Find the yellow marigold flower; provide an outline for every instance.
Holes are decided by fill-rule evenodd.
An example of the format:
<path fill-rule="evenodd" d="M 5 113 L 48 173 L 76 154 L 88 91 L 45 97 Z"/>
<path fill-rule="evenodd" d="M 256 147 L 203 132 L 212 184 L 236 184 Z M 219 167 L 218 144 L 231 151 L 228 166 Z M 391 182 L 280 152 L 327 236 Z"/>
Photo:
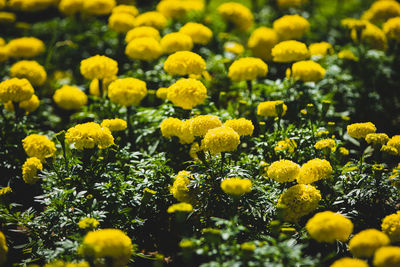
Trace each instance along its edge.
<path fill-rule="evenodd" d="M 180 128 L 183 123 L 184 122 L 176 118 L 170 117 L 163 120 L 160 125 L 160 129 L 163 137 L 168 138 L 170 138 L 174 136 L 178 136 L 180 131 Z"/>
<path fill-rule="evenodd" d="M 172 33 L 167 34 L 161 39 L 160 43 L 163 50 L 165 54 L 171 54 L 178 51 L 190 51 L 193 47 L 193 42 L 190 36 L 179 32 L 174 32 Z"/>
<path fill-rule="evenodd" d="M 31 134 L 23 139 L 22 141 L 23 147 L 26 153 L 29 157 L 35 157 L 41 160 L 42 161 L 47 158 L 51 157 L 55 154 L 56 150 L 55 143 L 53 142 L 46 136 L 38 134 Z"/>
<path fill-rule="evenodd" d="M 248 120 L 244 118 L 239 118 L 241 119 L 237 119 L 227 120 L 224 124 L 224 126 L 229 127 L 233 129 L 241 136 L 250 136 L 253 134 L 254 126 L 251 120 Z"/>
<path fill-rule="evenodd" d="M 184 202 L 190 202 L 191 199 L 189 190 L 188 186 L 190 182 L 191 176 L 190 177 L 190 172 L 186 171 L 180 171 L 175 178 L 174 182 L 170 189 L 170 193 L 179 201 Z"/>
<path fill-rule="evenodd" d="M 82 11 L 83 7 L 83 4 L 84 0 L 61 0 L 59 3 L 58 8 L 63 14 L 68 15 L 70 16 Z"/>
<path fill-rule="evenodd" d="M 178 136 L 179 140 L 181 144 L 190 144 L 196 139 L 190 131 L 190 122 L 188 119 L 187 121 L 183 121 L 179 129 Z"/>
<path fill-rule="evenodd" d="M 0 265 L 4 263 L 5 262 L 7 258 L 8 248 L 4 234 L 0 231 Z"/>
<path fill-rule="evenodd" d="M 333 53 L 333 48 L 331 44 L 327 42 L 320 42 L 318 43 L 313 43 L 309 45 L 309 49 L 311 57 L 312 56 L 325 56 Z"/>
<path fill-rule="evenodd" d="M 284 209 L 284 220 L 291 222 L 296 222 L 300 218 L 310 213 L 315 210 L 318 206 L 319 201 L 321 200 L 321 196 L 320 191 L 315 188 L 313 185 L 298 184 L 291 187 L 284 192 L 280 197 L 278 201 L 277 205 Z"/>
<path fill-rule="evenodd" d="M 54 4 L 54 0 L 29 0 L 31 1 L 23 0 L 9 0 L 8 2 L 8 6 L 12 9 L 20 11 L 29 12 L 34 12 L 44 10 Z"/>
<path fill-rule="evenodd" d="M 310 160 L 301 166 L 299 175 L 296 181 L 300 184 L 310 184 L 316 181 L 323 179 L 329 178 L 331 175 L 333 170 L 331 164 L 326 160 L 317 158 L 315 159 Z"/>
<path fill-rule="evenodd" d="M 352 29 L 361 30 L 365 28 L 368 21 L 367 21 L 363 19 L 346 18 L 341 20 L 341 25 L 346 28 L 348 29 Z"/>
<path fill-rule="evenodd" d="M 400 4 L 396 1 L 375 1 L 367 11 L 363 14 L 362 19 L 366 19 L 371 21 L 376 22 L 386 21 L 387 19 L 400 16 Z"/>
<path fill-rule="evenodd" d="M 239 3 L 231 2 L 227 2 L 222 4 L 218 7 L 218 12 L 222 17 L 226 21 L 234 24 L 236 28 L 240 30 L 241 31 L 246 31 L 252 27 L 254 22 L 254 20 L 252 12 L 245 6 Z"/>
<path fill-rule="evenodd" d="M 390 239 L 393 243 L 400 241 L 400 211 L 397 211 L 397 213 L 392 214 L 385 217 L 382 221 L 381 227 L 383 233 L 387 234 Z"/>
<path fill-rule="evenodd" d="M 189 22 L 180 28 L 179 32 L 180 32 L 189 36 L 192 38 L 193 43 L 198 44 L 205 45 L 209 43 L 211 39 L 213 34 L 211 30 L 207 27 L 199 23 Z M 163 1 L 166 2 L 168 1 Z"/>
<path fill-rule="evenodd" d="M 144 26 L 148 26 L 153 27 L 160 30 L 164 28 L 167 24 L 167 20 L 164 15 L 163 15 L 159 12 L 154 11 L 150 11 L 141 14 L 136 17 L 135 22 L 135 27 Z"/>
<path fill-rule="evenodd" d="M 3 9 L 6 5 L 6 0 L 0 0 L 0 9 Z"/>
<path fill-rule="evenodd" d="M 278 37 L 277 33 L 273 29 L 265 27 L 259 27 L 252 33 L 248 40 L 247 46 L 248 46 L 252 53 L 255 57 L 258 57 L 264 60 L 270 60 L 272 59 L 271 52 L 272 48 L 278 43 Z"/>
<path fill-rule="evenodd" d="M 123 79 L 118 79 L 112 82 L 109 86 L 108 91 L 108 95 L 111 101 L 118 104 L 125 106 L 138 105 L 143 98 L 147 95 L 147 90 L 145 82 L 135 78 L 121 78 Z"/>
<path fill-rule="evenodd" d="M 11 188 L 12 187 L 6 186 L 8 187 L 4 187 L 0 189 L 0 196 L 3 196 L 13 192 Z M 1 264 L 1 260 L 0 262 Z"/>
<path fill-rule="evenodd" d="M 383 145 L 380 150 L 382 152 L 392 155 L 397 155 L 399 154 L 399 150 L 395 147 L 387 145 Z"/>
<path fill-rule="evenodd" d="M 232 53 L 236 55 L 239 55 L 243 53 L 244 51 L 244 47 L 240 43 L 234 42 L 226 42 L 224 45 L 224 51 L 227 52 Z"/>
<path fill-rule="evenodd" d="M 367 134 L 365 138 L 366 142 L 369 144 L 371 143 L 375 145 L 382 145 L 386 144 L 389 140 L 389 138 L 387 134 L 383 133 L 369 133 L 371 134 Z"/>
<path fill-rule="evenodd" d="M 19 102 L 19 107 L 25 110 L 26 113 L 28 114 L 34 111 L 38 108 L 40 104 L 40 100 L 39 99 L 36 95 L 32 95 L 32 97 L 28 100 L 23 101 Z M 12 102 L 11 103 L 12 105 Z"/>
<path fill-rule="evenodd" d="M 25 101 L 30 99 L 34 93 L 34 90 L 32 86 L 28 80 L 24 78 L 22 79 L 15 78 L 11 78 L 0 83 L 0 102 L 9 102 L 7 101 L 18 102 Z"/>
<path fill-rule="evenodd" d="M 356 57 L 354 53 L 351 50 L 347 49 L 345 50 L 343 50 L 338 53 L 338 58 L 343 59 L 345 59 L 354 61 L 358 61 L 358 57 Z"/>
<path fill-rule="evenodd" d="M 82 219 L 77 223 L 80 229 L 91 229 L 98 228 L 96 227 L 100 224 L 99 221 L 93 218 L 87 217 Z"/>
<path fill-rule="evenodd" d="M 80 64 L 80 71 L 83 76 L 87 79 L 91 80 L 96 79 L 103 79 L 112 77 L 117 75 L 118 69 L 118 65 L 117 61 L 105 56 L 97 55 L 86 59 L 82 60 Z"/>
<path fill-rule="evenodd" d="M 126 45 L 125 53 L 129 58 L 134 59 L 149 61 L 157 59 L 162 55 L 163 51 L 161 46 L 159 42 L 152 37 L 138 37 L 140 38 L 136 38 L 129 42 L 127 46 Z"/>
<path fill-rule="evenodd" d="M 115 31 L 119 33 L 126 33 L 133 28 L 134 28 L 134 25 L 135 17 L 129 14 L 125 13 L 113 13 L 109 18 L 108 22 L 108 26 L 110 29 Z"/>
<path fill-rule="evenodd" d="M 360 232 L 352 237 L 349 242 L 349 249 L 352 255 L 358 258 L 368 258 L 372 257 L 375 251 L 379 248 L 383 246 L 389 245 L 390 241 L 389 237 L 385 234 L 375 229 L 367 229 Z"/>
<path fill-rule="evenodd" d="M 195 160 L 199 160 L 197 153 L 201 151 L 202 150 L 200 146 L 197 142 L 194 142 L 191 146 L 189 152 L 190 157 Z"/>
<path fill-rule="evenodd" d="M 67 110 L 77 110 L 81 108 L 82 106 L 86 105 L 88 100 L 86 94 L 76 86 L 63 85 L 60 89 L 56 90 L 53 96 L 53 99 L 56 104 L 61 108 Z"/>
<path fill-rule="evenodd" d="M 324 140 L 319 140 L 314 146 L 316 149 L 321 150 L 328 149 L 333 152 L 336 151 L 336 143 L 334 139 L 322 139 Z"/>
<path fill-rule="evenodd" d="M 35 157 L 29 157 L 25 162 L 22 167 L 22 177 L 24 181 L 28 184 L 35 184 L 39 179 L 37 176 L 37 171 L 39 170 L 43 170 L 43 166 L 40 160 L 41 159 L 39 159 Z"/>
<path fill-rule="evenodd" d="M 144 37 L 151 37 L 158 41 L 161 39 L 160 34 L 158 30 L 152 27 L 148 26 L 139 26 L 141 27 L 134 28 L 128 31 L 125 38 L 125 41 L 128 43 L 137 38 Z"/>
<path fill-rule="evenodd" d="M 167 18 L 177 19 L 181 18 L 185 16 L 188 10 L 185 1 L 179 0 L 171 0 L 165 1 L 165 0 L 159 2 L 156 7 L 157 11 L 164 15 Z"/>
<path fill-rule="evenodd" d="M 78 250 L 79 254 L 83 255 L 84 257 L 97 259 L 109 257 L 113 259 L 113 266 L 126 266 L 128 263 L 130 258 L 133 251 L 133 248 L 131 240 L 125 233 L 118 229 L 100 229 L 102 230 L 93 231 L 86 234 L 84 238 L 81 246 Z"/>
<path fill-rule="evenodd" d="M 230 152 L 235 150 L 240 143 L 240 137 L 238 133 L 237 133 L 231 128 L 224 126 L 222 126 L 209 130 L 204 137 L 202 145 L 203 145 L 204 149 L 209 151 L 213 154 L 224 152 Z"/>
<path fill-rule="evenodd" d="M 373 265 L 376 267 L 391 267 L 400 266 L 400 247 L 396 246 L 385 246 L 376 250 L 373 260 Z"/>
<path fill-rule="evenodd" d="M 233 177 L 235 178 L 227 178 L 222 181 L 220 185 L 222 190 L 227 194 L 236 196 L 240 196 L 246 193 L 251 192 L 252 183 L 251 180 L 247 179 L 243 179 L 238 177 Z"/>
<path fill-rule="evenodd" d="M 22 78 L 26 78 L 32 85 L 37 86 L 43 85 L 47 78 L 47 74 L 43 66 L 38 63 L 39 62 L 33 61 L 22 60 L 15 63 L 11 66 L 10 71 L 10 75 L 11 77 Z"/>
<path fill-rule="evenodd" d="M 8 12 L 1 12 L 0 10 L 0 25 L 3 24 L 5 25 L 14 23 L 16 20 L 16 15 L 14 13 Z"/>
<path fill-rule="evenodd" d="M 189 78 L 187 79 L 181 79 L 176 82 L 168 88 L 168 92 L 167 97 L 173 104 L 187 110 L 191 109 L 196 106 L 200 104 L 204 103 L 207 96 L 207 90 L 205 86 L 199 81 L 195 79 Z"/>
<path fill-rule="evenodd" d="M 181 212 L 188 213 L 193 211 L 193 206 L 191 204 L 183 202 L 180 203 L 171 205 L 167 210 L 168 213 L 172 213 Z"/>
<path fill-rule="evenodd" d="M 386 50 L 387 48 L 387 39 L 385 33 L 378 27 L 371 23 L 367 22 L 365 28 L 361 31 L 361 42 L 368 45 L 373 49 L 382 50 Z M 357 33 L 356 29 L 352 29 L 351 36 L 354 42 L 359 42 L 360 40 L 357 39 Z"/>
<path fill-rule="evenodd" d="M 294 15 L 285 15 L 278 19 L 273 22 L 273 28 L 278 35 L 278 36 L 281 41 L 286 40 L 290 40 L 301 39 L 305 33 L 309 30 L 310 26 L 309 22 L 303 17 L 296 14 Z"/>
<path fill-rule="evenodd" d="M 346 257 L 340 259 L 335 261 L 330 267 L 369 267 L 369 265 L 365 261 L 358 259 Z"/>
<path fill-rule="evenodd" d="M 308 221 L 305 227 L 310 236 L 316 241 L 321 242 L 332 243 L 337 240 L 344 242 L 348 239 L 353 230 L 353 223 L 349 219 L 338 213 L 335 213 L 331 211 L 324 211 L 316 214 L 310 219 Z"/>
<path fill-rule="evenodd" d="M 277 112 L 276 106 L 278 105 L 282 105 L 283 111 L 281 115 L 282 116 L 286 115 L 287 107 L 282 100 L 277 100 L 275 101 L 268 101 L 259 103 L 259 104 L 257 108 L 257 115 L 258 115 L 266 117 L 277 117 L 279 114 Z"/>
<path fill-rule="evenodd" d="M 394 136 L 387 142 L 387 146 L 395 148 L 399 153 L 400 151 L 400 135 L 396 135 Z"/>
<path fill-rule="evenodd" d="M 385 34 L 388 39 L 392 39 L 399 43 L 400 41 L 400 15 L 399 17 L 391 18 L 384 23 L 383 26 L 383 30 Z"/>
<path fill-rule="evenodd" d="M 192 135 L 197 136 L 201 136 L 201 137 L 205 136 L 208 131 L 208 130 L 216 128 L 222 126 L 222 124 L 218 117 L 213 115 L 200 115 L 189 120 L 190 125 L 189 128 Z"/>
<path fill-rule="evenodd" d="M 196 74 L 198 75 L 203 73 L 206 69 L 206 64 L 204 59 L 199 55 L 195 53 L 188 51 L 178 51 L 168 57 L 164 64 L 164 70 L 168 73 L 172 75 L 185 75 Z"/>
<path fill-rule="evenodd" d="M 244 57 L 237 60 L 235 60 L 229 68 L 228 75 L 231 80 L 234 81 L 254 80 L 259 77 L 263 77 L 267 75 L 268 70 L 268 66 L 262 60 L 258 58 L 248 57 Z"/>
<path fill-rule="evenodd" d="M 267 176 L 272 179 L 280 183 L 289 182 L 296 180 L 299 174 L 300 168 L 297 164 L 289 160 L 287 160 L 283 159 L 283 160 L 276 161 L 274 162 L 268 167 L 267 172 Z"/>
<path fill-rule="evenodd" d="M 131 5 L 125 5 L 121 4 L 116 6 L 112 9 L 112 14 L 122 14 L 120 13 L 128 14 L 135 17 L 136 16 L 140 13 L 139 12 L 137 8 L 135 6 Z"/>
<path fill-rule="evenodd" d="M 309 52 L 305 44 L 294 40 L 287 40 L 289 41 L 284 41 L 279 43 L 272 48 L 271 52 L 273 59 L 273 61 L 278 62 L 290 62 L 303 60 L 309 58 Z"/>
<path fill-rule="evenodd" d="M 118 131 L 122 131 L 126 129 L 127 127 L 127 123 L 125 120 L 117 118 L 113 119 L 106 119 L 102 121 L 101 126 L 101 127 L 105 127 L 109 128 L 111 132 Z"/>
<path fill-rule="evenodd" d="M 296 148 L 297 148 L 297 144 L 296 143 L 293 139 L 285 138 L 285 140 L 278 141 L 276 146 L 274 147 L 274 151 L 277 152 L 277 151 L 286 150 L 290 153 L 293 153 Z"/>
<path fill-rule="evenodd" d="M 156 94 L 157 98 L 159 98 L 163 100 L 166 100 L 167 98 L 168 88 L 164 87 L 159 87 L 161 88 L 157 89 Z"/>
<path fill-rule="evenodd" d="M 100 90 L 99 86 L 100 84 L 98 79 L 95 79 L 91 81 L 89 88 L 89 94 L 95 96 L 100 96 Z M 117 79 L 117 76 L 111 76 L 101 80 L 102 85 L 102 89 L 105 93 L 106 92 L 108 91 L 108 87 L 110 83 Z"/>
<path fill-rule="evenodd" d="M 84 0 L 83 7 L 83 11 L 88 14 L 95 15 L 105 15 L 110 14 L 112 10 L 116 5 L 116 1 L 114 0 Z"/>
<path fill-rule="evenodd" d="M 355 138 L 359 139 L 364 138 L 368 135 L 366 134 L 374 133 L 376 132 L 376 128 L 374 124 L 370 122 L 365 122 L 367 123 L 357 123 L 351 124 L 347 126 L 347 134 L 352 137 Z"/>
<path fill-rule="evenodd" d="M 23 38 L 19 38 L 11 40 L 6 46 L 6 47 L 8 51 L 8 56 L 14 58 L 30 58 L 35 57 L 40 54 L 44 52 L 45 48 L 45 47 L 44 43 L 40 40 L 34 37 L 21 37 Z"/>
<path fill-rule="evenodd" d="M 8 49 L 4 46 L 0 46 L 0 63 L 8 60 L 9 56 L 8 55 Z"/>
<path fill-rule="evenodd" d="M 326 70 L 319 64 L 310 60 L 306 60 L 308 61 L 301 61 L 297 62 L 292 65 L 292 76 L 294 80 L 300 80 L 304 82 L 317 82 L 321 80 L 322 80 L 325 75 Z"/>
<path fill-rule="evenodd" d="M 340 147 L 339 149 L 339 153 L 345 156 L 349 155 L 349 150 L 344 147 Z"/>
<path fill-rule="evenodd" d="M 277 4 L 280 9 L 284 9 L 291 8 L 300 7 L 309 1 L 307 0 L 277 0 Z"/>
<path fill-rule="evenodd" d="M 96 146 L 100 149 L 104 149 L 114 144 L 114 139 L 110 131 L 107 127 L 103 127 L 98 124 L 94 122 L 89 122 L 87 123 L 79 124 L 73 127 L 68 129 L 65 136 L 67 142 L 74 145 L 76 149 L 82 150 L 86 148 L 92 149 Z"/>

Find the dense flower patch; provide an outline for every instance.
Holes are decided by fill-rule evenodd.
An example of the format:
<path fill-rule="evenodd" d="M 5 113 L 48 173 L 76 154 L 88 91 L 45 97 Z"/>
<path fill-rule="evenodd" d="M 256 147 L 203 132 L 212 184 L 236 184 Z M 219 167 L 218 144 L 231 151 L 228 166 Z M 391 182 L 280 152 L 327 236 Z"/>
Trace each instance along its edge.
<path fill-rule="evenodd" d="M 400 2 L 393 0 L 368 1 L 282 0 L 223 1 L 218 0 L 0 0 L 0 266 L 11 266 L 269 266 L 400 267 Z"/>

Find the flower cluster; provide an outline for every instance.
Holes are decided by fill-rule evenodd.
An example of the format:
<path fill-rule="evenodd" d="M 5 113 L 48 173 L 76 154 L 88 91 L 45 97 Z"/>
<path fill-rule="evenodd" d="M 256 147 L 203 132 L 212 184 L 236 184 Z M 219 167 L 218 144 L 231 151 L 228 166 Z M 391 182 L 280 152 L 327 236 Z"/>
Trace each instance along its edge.
<path fill-rule="evenodd" d="M 131 40 L 126 47 L 125 52 L 126 55 L 131 59 L 141 60 L 148 61 L 154 60 L 158 58 L 162 55 L 163 51 L 161 46 L 159 42 L 151 36 L 145 36 L 141 37 L 138 37 Z"/>
<path fill-rule="evenodd" d="M 397 213 L 391 214 L 385 217 L 382 221 L 381 228 L 382 228 L 382 232 L 386 234 L 390 239 L 392 242 L 396 242 L 400 241 L 400 211 L 397 211 Z"/>
<path fill-rule="evenodd" d="M 24 61 L 19 61 L 11 66 L 10 71 L 10 75 L 11 77 L 22 78 L 26 78 L 32 85 L 37 86 L 43 85 L 47 78 L 47 74 L 43 66 L 39 64 L 39 63 L 35 61 L 31 61 L 23 60 Z"/>
<path fill-rule="evenodd" d="M 84 238 L 81 246 L 78 251 L 82 255 L 87 258 L 101 259 L 108 257 L 112 258 L 114 266 L 125 266 L 128 262 L 130 258 L 133 251 L 133 246 L 131 240 L 125 233 L 118 229 L 102 229 L 95 231 L 89 232 Z"/>
<path fill-rule="evenodd" d="M 232 81 L 242 81 L 249 80 L 249 81 L 257 79 L 259 77 L 263 77 L 267 75 L 268 70 L 268 66 L 262 60 L 258 58 L 248 57 L 243 57 L 233 62 L 231 66 L 229 67 L 228 76 Z"/>
<path fill-rule="evenodd" d="M 202 74 L 202 72 L 206 70 L 206 64 L 203 58 L 199 55 L 195 53 L 188 51 L 179 51 L 171 55 L 170 55 L 164 63 L 164 70 L 168 73 L 172 75 L 179 75 L 184 76 L 182 75 L 197 74 Z"/>
<path fill-rule="evenodd" d="M 40 40 L 34 37 L 24 37 L 20 38 L 14 39 L 7 44 L 6 48 L 8 51 L 8 56 L 14 58 L 32 58 L 37 56 L 45 51 L 45 47 L 44 43 Z"/>
<path fill-rule="evenodd" d="M 22 167 L 22 177 L 24 181 L 28 184 L 35 184 L 39 179 L 37 176 L 38 169 L 39 170 L 43 170 L 43 166 L 40 160 L 41 159 L 39 159 L 35 157 L 29 157 L 25 162 Z"/>
<path fill-rule="evenodd" d="M 236 131 L 240 136 L 250 136 L 253 134 L 254 126 L 251 120 L 248 120 L 244 118 L 239 118 L 241 119 L 234 119 L 225 121 L 223 125 L 227 127 L 229 127 Z"/>
<path fill-rule="evenodd" d="M 191 132 L 190 129 L 190 120 L 184 121 L 182 121 L 176 118 L 169 117 L 162 121 L 160 125 L 160 127 L 162 135 L 166 138 L 170 138 L 174 136 L 178 137 L 181 144 L 189 144 L 193 142 L 195 138 Z"/>
<path fill-rule="evenodd" d="M 115 31 L 119 33 L 126 33 L 134 27 L 135 17 L 127 13 L 113 13 L 109 18 L 108 22 L 108 26 L 110 29 Z"/>
<path fill-rule="evenodd" d="M 213 115 L 200 115 L 189 120 L 190 125 L 189 128 L 190 131 L 193 136 L 198 136 L 202 137 L 205 136 L 208 131 L 215 128 L 222 126 L 222 124 L 218 117 Z"/>
<path fill-rule="evenodd" d="M 32 86 L 28 80 L 24 78 L 21 79 L 17 78 L 11 78 L 0 83 L 0 102 L 10 102 L 8 101 L 16 102 L 20 102 L 25 101 L 30 99 L 34 93 L 34 90 Z"/>
<path fill-rule="evenodd" d="M 272 179 L 280 183 L 289 182 L 296 180 L 299 174 L 300 168 L 297 164 L 289 160 L 283 160 L 285 159 L 273 162 L 268 168 L 267 171 L 267 176 Z"/>
<path fill-rule="evenodd" d="M 383 246 L 375 251 L 373 261 L 373 265 L 376 267 L 389 267 L 400 266 L 400 247 L 396 246 Z"/>
<path fill-rule="evenodd" d="M 83 106 L 87 104 L 87 97 L 85 93 L 77 87 L 75 86 L 63 85 L 60 89 L 56 90 L 53 96 L 53 99 L 56 104 L 61 108 L 67 110 L 77 110 L 81 108 Z"/>
<path fill-rule="evenodd" d="M 251 180 L 247 179 L 237 178 L 239 177 L 236 177 L 232 178 L 228 178 L 224 179 L 221 183 L 221 189 L 227 194 L 231 195 L 238 196 L 242 195 L 251 191 L 251 187 L 252 185 Z"/>
<path fill-rule="evenodd" d="M 188 213 L 193 211 L 193 206 L 191 204 L 183 202 L 180 203 L 171 205 L 172 206 L 168 207 L 167 212 L 170 213 L 183 212 Z"/>
<path fill-rule="evenodd" d="M 127 127 L 127 123 L 126 121 L 122 119 L 117 118 L 115 119 L 106 119 L 102 121 L 101 126 L 102 127 L 107 127 L 111 132 L 118 131 L 122 131 L 126 129 Z"/>
<path fill-rule="evenodd" d="M 353 230 L 353 223 L 347 218 L 340 214 L 329 211 L 325 211 L 316 214 L 310 219 L 308 221 L 305 227 L 310 236 L 314 239 L 319 242 L 323 242 L 332 243 L 337 240 L 344 242 L 348 239 Z"/>
<path fill-rule="evenodd" d="M 179 201 L 184 202 L 190 202 L 191 199 L 189 190 L 188 186 L 190 182 L 191 176 L 190 177 L 190 172 L 186 171 L 180 171 L 176 176 L 174 181 L 173 184 L 170 189 L 170 193 Z"/>
<path fill-rule="evenodd" d="M 309 45 L 309 51 L 311 56 L 325 56 L 332 53 L 333 52 L 333 48 L 331 44 L 327 42 L 320 42 L 318 43 L 313 43 Z"/>
<path fill-rule="evenodd" d="M 368 134 L 377 132 L 376 131 L 376 128 L 374 124 L 370 122 L 365 122 L 367 123 L 357 123 L 351 124 L 347 126 L 347 134 L 352 137 L 358 139 L 365 138 Z"/>
<path fill-rule="evenodd" d="M 31 134 L 23 139 L 22 141 L 23 147 L 26 153 L 29 157 L 35 157 L 43 161 L 47 158 L 54 156 L 54 155 L 56 151 L 55 143 L 53 142 L 46 136 L 38 134 Z"/>
<path fill-rule="evenodd" d="M 272 58 L 273 56 L 273 61 L 278 62 L 290 62 L 302 60 L 309 58 L 310 55 L 306 45 L 303 43 L 293 40 L 287 40 L 289 41 L 284 41 L 279 43 L 272 48 L 271 52 Z"/>
<path fill-rule="evenodd" d="M 83 11 L 88 14 L 100 16 L 101 15 L 105 15 L 110 14 L 113 9 L 116 5 L 116 1 L 114 0 L 87 0 L 83 1 Z"/>
<path fill-rule="evenodd" d="M 118 69 L 118 63 L 114 60 L 105 56 L 97 55 L 92 57 L 91 57 L 81 61 L 80 68 L 81 73 L 85 78 L 90 80 L 97 79 L 103 79 L 117 75 Z"/>
<path fill-rule="evenodd" d="M 310 160 L 301 166 L 299 175 L 297 179 L 297 182 L 303 184 L 310 184 L 316 181 L 323 179 L 325 179 L 330 177 L 332 173 L 332 167 L 328 161 L 324 159 L 319 159 L 318 158 Z"/>
<path fill-rule="evenodd" d="M 187 23 L 179 29 L 179 33 L 180 32 L 187 35 L 191 37 L 193 43 L 198 44 L 205 45 L 210 42 L 211 39 L 213 34 L 211 30 L 207 27 L 199 23 L 189 22 Z"/>
<path fill-rule="evenodd" d="M 167 24 L 167 20 L 164 15 L 159 12 L 155 11 L 149 11 L 141 14 L 136 17 L 135 22 L 135 27 L 144 26 L 149 26 L 160 30 L 164 28 Z"/>
<path fill-rule="evenodd" d="M 371 133 L 366 135 L 365 139 L 368 144 L 379 145 L 385 145 L 389 140 L 389 138 L 387 134 L 383 133 Z"/>
<path fill-rule="evenodd" d="M 152 27 L 148 26 L 141 26 L 132 29 L 128 31 L 125 37 L 125 41 L 128 43 L 137 38 L 144 37 L 151 37 L 158 41 L 161 39 L 160 34 L 158 30 Z"/>
<path fill-rule="evenodd" d="M 379 248 L 383 246 L 389 245 L 390 241 L 389 237 L 385 234 L 375 229 L 367 229 L 358 233 L 351 238 L 349 242 L 349 249 L 352 255 L 359 258 L 367 258 L 372 257 L 375 251 Z"/>
<path fill-rule="evenodd" d="M 332 152 L 336 151 L 336 143 L 334 139 L 330 139 L 324 139 L 317 142 L 316 143 L 314 146 L 316 149 L 321 150 L 325 150 L 327 149 Z"/>
<path fill-rule="evenodd" d="M 222 126 L 209 130 L 204 137 L 202 144 L 205 150 L 209 151 L 213 154 L 217 154 L 223 152 L 231 152 L 235 150 L 240 143 L 240 137 L 238 133 L 231 128 L 226 126 Z"/>
<path fill-rule="evenodd" d="M 65 137 L 67 142 L 71 144 L 74 144 L 75 148 L 81 150 L 89 148 L 90 149 L 96 146 L 100 149 L 104 149 L 114 144 L 114 139 L 112 135 L 110 130 L 106 127 L 102 127 L 98 124 L 94 122 L 89 122 L 87 123 L 79 124 L 69 129 L 66 133 Z"/>
<path fill-rule="evenodd" d="M 249 9 L 245 6 L 241 4 L 232 2 L 228 2 L 221 4 L 218 8 L 218 10 L 219 14 L 223 17 L 223 19 L 231 23 L 233 23 L 236 28 L 242 31 L 246 31 L 250 28 L 252 27 L 253 23 L 254 20 L 253 15 Z"/>
<path fill-rule="evenodd" d="M 282 100 L 277 100 L 275 101 L 270 101 L 262 102 L 258 105 L 257 110 L 257 115 L 263 116 L 266 117 L 272 117 L 283 116 L 285 115 L 287 110 L 287 106 L 284 104 Z M 281 114 L 277 113 L 280 111 L 276 107 L 281 105 L 282 107 Z"/>
<path fill-rule="evenodd" d="M 199 81 L 195 79 L 189 78 L 187 79 L 181 79 L 171 85 L 168 89 L 167 98 L 175 105 L 187 110 L 189 110 L 198 105 L 203 104 L 207 96 L 207 90 L 205 86 Z"/>
<path fill-rule="evenodd" d="M 278 43 L 278 35 L 273 29 L 265 27 L 260 27 L 258 28 L 252 32 L 251 36 L 249 37 L 247 45 L 252 53 L 255 57 L 258 57 L 264 60 L 270 60 L 272 59 L 271 52 L 272 48 Z"/>
<path fill-rule="evenodd" d="M 139 104 L 142 99 L 147 95 L 147 90 L 145 82 L 135 78 L 121 78 L 123 79 L 118 79 L 114 81 L 109 85 L 108 90 L 108 96 L 113 103 L 119 104 L 123 106 L 128 106 L 135 105 Z"/>
<path fill-rule="evenodd" d="M 167 34 L 161 39 L 160 43 L 164 53 L 169 54 L 171 54 L 178 51 L 190 51 L 193 47 L 193 42 L 191 37 L 190 36 L 180 32 L 175 32 Z"/>
<path fill-rule="evenodd" d="M 296 222 L 300 218 L 306 215 L 315 210 L 318 206 L 319 201 L 321 200 L 321 196 L 320 191 L 311 185 L 302 184 L 298 184 L 291 187 L 283 193 L 280 197 L 278 201 L 277 206 L 283 208 L 284 212 L 284 220 L 291 222 Z"/>
<path fill-rule="evenodd" d="M 386 21 L 383 26 L 383 30 L 388 39 L 393 39 L 397 41 L 398 42 L 400 42 L 400 17 L 394 17 L 396 18 L 392 18 Z"/>
<path fill-rule="evenodd" d="M 310 26 L 309 22 L 303 17 L 296 14 L 297 15 L 285 15 L 282 17 L 278 19 L 273 22 L 273 28 L 278 35 L 280 40 L 293 40 L 302 38 L 303 35 L 309 30 Z"/>
<path fill-rule="evenodd" d="M 99 221 L 93 218 L 89 217 L 81 219 L 78 223 L 78 227 L 81 229 L 95 229 L 100 224 Z"/>
<path fill-rule="evenodd" d="M 304 82 L 317 82 L 323 79 L 324 76 L 326 71 L 325 70 L 321 65 L 317 63 L 310 60 L 306 60 L 308 61 L 301 61 L 297 62 L 292 65 L 292 76 L 294 80 L 300 80 Z"/>
<path fill-rule="evenodd" d="M 335 261 L 330 267 L 369 267 L 368 263 L 362 260 L 353 258 L 346 257 Z"/>

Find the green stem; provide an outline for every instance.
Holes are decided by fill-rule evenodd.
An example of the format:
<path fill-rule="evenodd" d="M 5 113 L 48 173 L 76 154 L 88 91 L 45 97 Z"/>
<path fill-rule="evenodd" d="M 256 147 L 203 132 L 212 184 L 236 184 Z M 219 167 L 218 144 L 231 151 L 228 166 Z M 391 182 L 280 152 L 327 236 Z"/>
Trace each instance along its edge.
<path fill-rule="evenodd" d="M 247 80 L 246 83 L 247 81 L 247 85 L 248 93 L 251 105 L 253 104 L 253 96 L 252 98 L 253 85 L 251 80 Z"/>
<path fill-rule="evenodd" d="M 221 152 L 221 160 L 220 173 L 221 178 L 223 174 L 223 168 L 225 160 L 225 152 Z"/>

